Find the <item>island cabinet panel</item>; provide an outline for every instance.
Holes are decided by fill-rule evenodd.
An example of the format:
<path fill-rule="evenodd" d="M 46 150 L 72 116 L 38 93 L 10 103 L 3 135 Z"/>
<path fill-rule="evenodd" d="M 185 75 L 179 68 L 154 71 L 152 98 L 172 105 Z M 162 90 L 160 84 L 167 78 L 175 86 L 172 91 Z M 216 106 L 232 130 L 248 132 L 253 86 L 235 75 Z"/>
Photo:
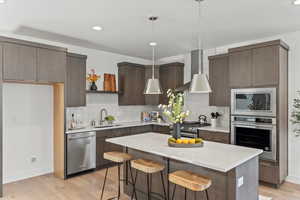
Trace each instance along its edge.
<path fill-rule="evenodd" d="M 165 134 L 169 135 L 171 130 L 169 126 L 154 125 L 153 126 L 153 132 Z"/>
<path fill-rule="evenodd" d="M 184 65 L 185 64 L 176 62 L 177 63 L 170 63 L 162 65 L 160 65 L 159 77 L 161 86 L 164 94 L 160 95 L 160 103 L 162 104 L 166 104 L 168 103 L 167 92 L 168 89 L 175 89 L 183 86 L 184 84 Z"/>
<path fill-rule="evenodd" d="M 208 141 L 217 142 L 221 143 L 230 144 L 230 133 L 217 132 L 207 131 L 201 131 L 203 130 L 199 131 L 198 132 L 199 137 L 203 139 Z"/>
<path fill-rule="evenodd" d="M 37 49 L 34 47 L 12 43 L 4 43 L 3 46 L 3 79 L 9 81 L 29 81 L 31 82 L 36 81 L 37 59 Z"/>
<path fill-rule="evenodd" d="M 224 54 L 220 55 L 209 57 L 209 80 L 212 91 L 210 94 L 209 98 L 209 102 L 210 106 L 230 106 L 230 99 L 229 76 L 229 61 L 228 54 Z"/>
<path fill-rule="evenodd" d="M 233 52 L 229 53 L 229 86 L 233 88 L 251 87 L 252 85 L 252 51 L 250 50 L 245 50 L 243 51 Z"/>
<path fill-rule="evenodd" d="M 269 46 L 265 47 L 257 48 L 253 49 L 253 75 L 252 73 L 253 81 L 253 86 L 264 86 L 277 85 L 279 81 L 279 47 L 277 46 Z"/>
<path fill-rule="evenodd" d="M 160 103 L 160 95 L 144 95 L 145 97 L 145 104 L 148 105 L 159 105 Z M 151 79 L 152 77 L 152 66 L 145 66 L 145 84 L 147 84 L 148 79 Z M 159 79 L 160 75 L 159 70 L 159 66 L 155 66 L 154 71 L 154 77 L 158 79 Z"/>
<path fill-rule="evenodd" d="M 145 69 L 143 65 L 140 65 L 132 63 L 119 63 L 118 66 L 118 79 L 119 77 L 118 84 L 119 92 L 118 99 L 119 105 L 145 105 L 145 98 L 144 94 L 145 82 Z"/>
<path fill-rule="evenodd" d="M 37 76 L 38 82 L 45 83 L 50 83 L 52 82 L 57 83 L 61 83 L 65 82 L 66 76 L 66 52 L 62 51 L 58 51 L 47 49 L 42 48 L 38 48 L 37 51 L 37 62 L 38 70 Z"/>
<path fill-rule="evenodd" d="M 67 100 L 67 107 L 75 107 L 86 106 L 86 62 L 87 56 L 77 54 L 69 53 L 67 55 L 67 72 L 66 70 L 67 76 L 66 88 Z"/>

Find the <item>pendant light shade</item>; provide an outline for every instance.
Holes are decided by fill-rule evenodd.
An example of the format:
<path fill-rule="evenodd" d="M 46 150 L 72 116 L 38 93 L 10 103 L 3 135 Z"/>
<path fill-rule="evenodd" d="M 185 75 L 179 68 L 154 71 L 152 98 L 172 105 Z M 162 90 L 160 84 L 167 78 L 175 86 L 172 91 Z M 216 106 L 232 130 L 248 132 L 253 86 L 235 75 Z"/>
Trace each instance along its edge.
<path fill-rule="evenodd" d="M 194 74 L 191 84 L 190 89 L 190 93 L 208 93 L 212 92 L 206 74 Z"/>
<path fill-rule="evenodd" d="M 199 58 L 201 59 L 199 63 L 199 67 L 201 70 L 200 74 L 194 74 L 191 82 L 190 89 L 190 93 L 208 93 L 212 92 L 208 79 L 206 74 L 203 73 L 203 56 L 202 39 L 201 28 L 200 30 L 201 24 L 201 2 L 203 2 L 203 0 L 195 0 L 198 2 L 199 8 L 198 6 L 199 12 L 198 21 L 199 23 L 198 28 L 199 26 L 198 35 L 198 44 L 199 54 L 200 52 Z"/>
<path fill-rule="evenodd" d="M 144 90 L 144 94 L 147 95 L 157 95 L 162 94 L 162 88 L 161 90 L 159 79 L 157 79 L 154 77 L 155 67 L 155 47 L 157 44 L 157 43 L 153 41 L 149 43 L 152 48 L 152 78 L 148 79 L 146 86 Z M 155 21 L 159 18 L 153 16 L 148 19 L 152 22 L 152 37 L 154 34 L 154 21 Z"/>
<path fill-rule="evenodd" d="M 157 95 L 162 94 L 162 91 L 160 85 L 159 80 L 154 78 L 155 79 L 150 78 L 152 79 L 148 79 L 144 92 L 144 94 Z"/>

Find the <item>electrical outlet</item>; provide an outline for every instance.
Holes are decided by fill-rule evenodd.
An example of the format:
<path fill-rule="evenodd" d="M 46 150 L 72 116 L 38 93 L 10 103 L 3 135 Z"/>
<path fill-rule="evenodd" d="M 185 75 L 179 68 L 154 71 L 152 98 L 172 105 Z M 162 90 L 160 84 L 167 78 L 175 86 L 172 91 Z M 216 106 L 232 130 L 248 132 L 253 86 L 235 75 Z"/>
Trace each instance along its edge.
<path fill-rule="evenodd" d="M 241 187 L 243 185 L 244 181 L 243 175 L 242 177 L 238 178 L 238 187 Z"/>
<path fill-rule="evenodd" d="M 35 163 L 37 160 L 38 159 L 34 156 L 32 157 L 31 158 L 31 163 Z"/>

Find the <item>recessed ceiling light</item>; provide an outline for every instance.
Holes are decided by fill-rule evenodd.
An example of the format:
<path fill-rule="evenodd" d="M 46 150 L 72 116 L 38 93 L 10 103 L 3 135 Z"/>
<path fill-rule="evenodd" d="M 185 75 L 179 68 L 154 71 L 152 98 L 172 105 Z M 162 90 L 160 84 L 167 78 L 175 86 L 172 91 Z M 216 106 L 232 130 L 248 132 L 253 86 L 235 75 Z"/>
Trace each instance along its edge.
<path fill-rule="evenodd" d="M 99 26 L 93 26 L 92 29 L 98 31 L 104 30 L 103 29 L 103 28 Z"/>
<path fill-rule="evenodd" d="M 293 4 L 296 5 L 300 5 L 300 0 L 294 0 Z"/>
<path fill-rule="evenodd" d="M 157 46 L 157 43 L 155 42 L 150 42 L 149 45 L 152 46 Z"/>
<path fill-rule="evenodd" d="M 4 0 L 0 0 L 0 4 L 4 4 L 6 1 Z"/>

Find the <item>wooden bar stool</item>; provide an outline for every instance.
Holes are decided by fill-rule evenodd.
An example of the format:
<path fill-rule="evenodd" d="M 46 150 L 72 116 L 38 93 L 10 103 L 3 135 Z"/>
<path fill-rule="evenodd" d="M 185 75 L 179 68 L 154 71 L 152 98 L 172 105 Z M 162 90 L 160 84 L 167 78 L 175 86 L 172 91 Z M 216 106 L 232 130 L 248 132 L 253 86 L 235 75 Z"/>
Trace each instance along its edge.
<path fill-rule="evenodd" d="M 192 172 L 180 170 L 181 171 L 176 171 L 172 173 L 169 174 L 169 181 L 174 184 L 174 188 L 172 196 L 172 200 L 173 200 L 175 195 L 176 185 L 178 185 L 184 188 L 185 190 L 185 200 L 186 200 L 187 196 L 187 189 L 195 192 L 195 200 L 196 198 L 196 192 L 201 192 L 205 191 L 206 197 L 207 200 L 209 200 L 208 192 L 208 188 L 211 186 L 212 182 L 209 178 L 204 177 L 198 174 L 196 174 Z"/>
<path fill-rule="evenodd" d="M 152 179 L 152 174 L 160 172 L 161 180 L 163 188 L 164 195 L 164 199 L 167 199 L 165 187 L 164 182 L 163 171 L 165 168 L 165 166 L 157 162 L 151 160 L 143 159 L 139 159 L 135 160 L 132 160 L 131 163 L 131 167 L 135 169 L 136 169 L 136 173 L 135 178 L 133 184 L 133 192 L 131 198 L 132 200 L 133 198 L 133 194 L 135 194 L 136 190 L 135 185 L 137 180 L 138 172 L 139 171 L 144 172 L 147 176 L 147 199 L 150 200 L 152 191 L 151 193 Z"/>
<path fill-rule="evenodd" d="M 127 167 L 128 165 L 129 167 L 130 172 L 132 178 L 132 172 L 131 168 L 128 164 L 130 160 L 134 157 L 129 154 L 121 152 L 107 152 L 103 154 L 104 159 L 109 160 L 113 162 L 117 163 L 118 169 L 118 195 L 119 196 L 115 197 L 109 199 L 113 199 L 117 198 L 119 200 L 120 198 L 120 182 L 125 180 L 121 180 L 120 175 L 120 169 L 121 165 L 125 163 Z M 102 200 L 105 187 L 108 171 L 109 167 L 106 168 L 106 169 L 104 182 L 102 187 L 101 196 L 100 200 Z M 132 179 L 132 184 L 133 182 L 133 177 Z"/>

